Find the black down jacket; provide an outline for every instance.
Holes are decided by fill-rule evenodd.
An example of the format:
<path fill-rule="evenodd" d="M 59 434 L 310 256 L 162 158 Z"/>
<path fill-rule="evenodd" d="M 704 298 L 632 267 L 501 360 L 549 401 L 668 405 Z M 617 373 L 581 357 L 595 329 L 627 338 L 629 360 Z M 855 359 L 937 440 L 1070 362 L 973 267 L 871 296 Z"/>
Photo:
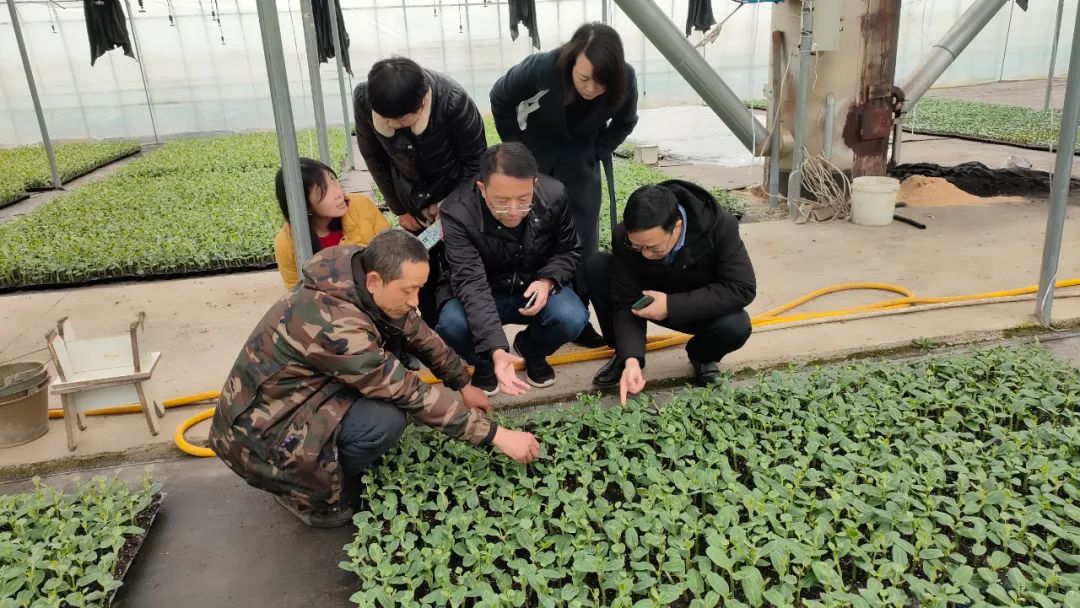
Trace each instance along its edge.
<path fill-rule="evenodd" d="M 444 75 L 430 70 L 425 70 L 431 89 L 431 102 L 426 126 L 419 134 L 410 129 L 399 129 L 389 138 L 376 131 L 366 82 L 358 84 L 354 92 L 354 120 L 358 147 L 373 178 L 391 211 L 400 216 L 407 213 L 419 216 L 420 211 L 443 200 L 464 180 L 478 174 L 480 157 L 487 147 L 483 120 L 475 104 L 461 85 Z"/>
<path fill-rule="evenodd" d="M 610 283 L 613 302 L 616 349 L 620 356 L 644 358 L 646 342 L 646 321 L 632 314 L 630 305 L 640 298 L 644 289 L 667 293 L 668 323 L 684 324 L 725 315 L 746 308 L 756 297 L 756 276 L 748 253 L 740 236 L 738 220 L 729 212 L 720 207 L 712 195 L 699 186 L 682 180 L 669 180 L 658 184 L 674 192 L 687 217 L 685 243 L 671 264 L 648 260 L 629 247 L 624 223 L 617 224 L 612 236 L 612 251 L 614 258 Z"/>
<path fill-rule="evenodd" d="M 439 307 L 455 297 L 461 300 L 476 346 L 476 353 L 486 353 L 498 348 L 510 350 L 492 294 L 522 295 L 532 281 L 547 278 L 556 283 L 552 293 L 572 280 L 582 254 L 582 247 L 575 231 L 565 188 L 555 179 L 541 175 L 536 182 L 532 207 L 521 231 L 508 229 L 494 218 L 475 184 L 462 185 L 443 202 L 440 212 L 448 271 L 443 273 L 439 292 Z"/>

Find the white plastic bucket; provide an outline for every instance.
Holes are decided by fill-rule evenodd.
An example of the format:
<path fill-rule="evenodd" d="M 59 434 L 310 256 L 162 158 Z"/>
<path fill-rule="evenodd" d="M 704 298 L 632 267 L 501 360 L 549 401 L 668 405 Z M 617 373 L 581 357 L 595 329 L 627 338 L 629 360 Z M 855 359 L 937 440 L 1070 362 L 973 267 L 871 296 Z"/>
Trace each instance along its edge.
<path fill-rule="evenodd" d="M 856 224 L 866 226 L 884 226 L 892 223 L 895 210 L 895 205 L 900 186 L 899 181 L 895 178 L 879 176 L 864 176 L 855 178 L 852 182 L 852 221 Z"/>

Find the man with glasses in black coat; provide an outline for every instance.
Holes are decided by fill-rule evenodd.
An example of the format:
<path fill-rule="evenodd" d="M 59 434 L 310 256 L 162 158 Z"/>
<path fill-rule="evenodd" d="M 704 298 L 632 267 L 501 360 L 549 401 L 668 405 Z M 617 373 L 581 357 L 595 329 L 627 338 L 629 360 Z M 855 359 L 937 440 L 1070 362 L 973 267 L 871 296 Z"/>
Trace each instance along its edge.
<path fill-rule="evenodd" d="M 537 388 L 553 385 L 556 374 L 545 358 L 579 335 L 589 318 L 588 310 L 570 286 L 582 255 L 582 246 L 574 227 L 566 190 L 558 180 L 539 173 L 535 156 L 521 143 L 503 143 L 490 147 L 481 157 L 479 174 L 473 183 L 460 186 L 442 203 L 441 218 L 448 270 L 438 288 L 439 313 L 436 331 L 458 354 L 475 367 L 471 383 L 489 395 L 497 393 L 519 394 L 528 387 L 515 375 L 514 364 L 524 360 L 526 382 Z M 510 344 L 503 329 L 504 322 L 529 326 Z"/>
<path fill-rule="evenodd" d="M 640 188 L 628 198 L 623 222 L 616 227 L 612 236 L 612 253 L 600 252 L 588 260 L 585 271 L 604 339 L 617 353 L 594 377 L 594 384 L 601 387 L 620 386 L 621 400 L 644 389 L 644 369 L 647 321 L 694 336 L 685 346 L 698 385 L 713 384 L 720 379 L 719 360 L 743 346 L 751 334 L 750 318 L 745 309 L 756 296 L 756 280 L 750 258 L 739 235 L 737 218 L 719 206 L 710 193 L 687 181 L 671 180 Z"/>

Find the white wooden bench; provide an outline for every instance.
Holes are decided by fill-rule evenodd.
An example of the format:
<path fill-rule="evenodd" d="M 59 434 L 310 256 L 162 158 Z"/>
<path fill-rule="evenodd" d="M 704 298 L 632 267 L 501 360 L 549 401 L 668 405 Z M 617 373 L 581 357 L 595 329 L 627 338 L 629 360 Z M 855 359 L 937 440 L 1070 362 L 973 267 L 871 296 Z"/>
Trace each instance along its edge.
<path fill-rule="evenodd" d="M 142 311 L 130 326 L 127 334 L 91 339 L 79 339 L 67 317 L 58 320 L 56 328 L 46 335 L 49 350 L 58 375 L 51 385 L 51 391 L 61 397 L 69 451 L 77 447 L 79 431 L 86 429 L 84 412 L 88 410 L 137 403 L 141 406 L 151 433 L 158 435 L 157 418 L 164 416 L 164 410 L 159 403 L 153 400 L 149 387 L 149 382 L 161 356 L 161 352 L 145 352 L 140 346 L 146 315 Z"/>

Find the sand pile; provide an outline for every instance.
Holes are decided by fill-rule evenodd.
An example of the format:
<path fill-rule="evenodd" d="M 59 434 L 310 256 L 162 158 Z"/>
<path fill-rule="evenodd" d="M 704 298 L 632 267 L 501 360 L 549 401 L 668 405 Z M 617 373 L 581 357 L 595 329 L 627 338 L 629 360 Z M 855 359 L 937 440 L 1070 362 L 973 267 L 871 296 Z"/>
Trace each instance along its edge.
<path fill-rule="evenodd" d="M 902 181 L 897 201 L 902 201 L 913 207 L 938 206 L 981 205 L 1008 202 L 1022 202 L 1024 198 L 1015 196 L 980 197 L 968 193 L 958 188 L 943 178 L 914 175 Z"/>

